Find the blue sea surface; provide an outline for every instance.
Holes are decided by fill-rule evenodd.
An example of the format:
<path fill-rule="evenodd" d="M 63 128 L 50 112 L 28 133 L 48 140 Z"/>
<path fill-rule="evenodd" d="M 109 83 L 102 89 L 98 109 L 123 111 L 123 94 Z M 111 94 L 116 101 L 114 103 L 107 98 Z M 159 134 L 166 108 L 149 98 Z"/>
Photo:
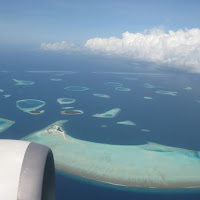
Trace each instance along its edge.
<path fill-rule="evenodd" d="M 196 74 L 188 74 L 183 72 L 165 71 L 145 71 L 146 63 L 139 63 L 142 69 L 138 69 L 138 65 L 135 67 L 131 64 L 122 60 L 122 62 L 92 57 L 90 58 L 69 56 L 65 55 L 55 55 L 53 59 L 51 55 L 42 55 L 26 53 L 28 56 L 18 57 L 14 54 L 10 54 L 13 59 L 8 60 L 4 59 L 0 61 L 0 88 L 4 90 L 0 95 L 0 118 L 11 120 L 17 122 L 0 135 L 0 139 L 20 139 L 25 136 L 41 129 L 56 121 L 65 119 L 69 120 L 65 128 L 68 134 L 76 138 L 89 141 L 108 144 L 133 145 L 144 144 L 148 141 L 165 145 L 200 151 L 199 136 L 200 125 L 199 121 L 200 105 L 200 92 L 199 88 L 200 82 L 200 75 Z M 179 200 L 200 200 L 200 193 L 194 192 L 185 192 L 175 193 L 139 191 L 105 184 L 101 184 L 71 175 L 57 172 L 57 200 L 68 199 L 101 199 L 130 200 L 134 199 L 141 200 L 145 200 L 149 199 L 156 200 L 174 199 Z M 38 99 L 47 103 L 43 108 L 46 111 L 40 115 L 33 115 L 23 112 L 16 107 L 16 101 L 24 99 Z M 75 109 L 84 111 L 83 115 L 61 115 L 62 106 L 57 101 L 58 98 L 71 98 L 76 99 L 76 103 L 70 104 Z M 93 117 L 92 115 L 105 112 L 114 108 L 120 108 L 121 112 L 114 118 L 106 119 Z M 13 83 L 12 79 L 34 81 L 35 85 L 18 86 Z M 115 86 L 104 84 L 109 82 L 115 82 L 123 84 L 123 87 L 132 89 L 128 92 L 116 90 Z M 63 89 L 70 86 L 78 86 L 90 88 L 90 90 L 80 91 L 72 91 Z M 132 120 L 137 126 L 117 125 L 118 121 Z M 176 96 L 164 94 L 156 94 L 157 90 L 178 92 Z M 94 96 L 93 93 L 106 94 L 111 98 L 102 98 Z M 56 71 L 58 72 L 32 73 L 28 71 L 41 71 Z M 62 81 L 56 82 L 50 80 L 53 78 L 57 78 L 62 76 Z M 154 88 L 147 88 L 143 86 L 148 83 L 154 86 Z M 58 71 L 73 71 L 78 73 L 63 73 Z M 4 98 L 3 94 L 11 94 L 12 96 L 8 98 Z M 144 99 L 145 96 L 152 97 L 152 100 Z M 147 129 L 151 132 L 142 132 L 141 129 Z M 188 86 L 191 87 L 191 90 L 183 89 Z M 101 126 L 106 124 L 106 128 Z"/>

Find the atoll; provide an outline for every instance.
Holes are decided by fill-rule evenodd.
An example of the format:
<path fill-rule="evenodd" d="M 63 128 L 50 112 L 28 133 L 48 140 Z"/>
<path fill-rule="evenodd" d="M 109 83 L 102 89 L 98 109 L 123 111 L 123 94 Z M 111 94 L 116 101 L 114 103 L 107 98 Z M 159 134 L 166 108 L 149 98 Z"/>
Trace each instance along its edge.
<path fill-rule="evenodd" d="M 58 121 L 39 131 L 33 133 L 21 139 L 46 145 L 52 149 L 54 156 L 56 168 L 61 171 L 83 177 L 89 179 L 111 184 L 139 188 L 149 188 L 149 190 L 162 189 L 187 189 L 200 189 L 200 152 L 167 146 L 150 142 L 142 145 L 115 145 L 91 142 L 74 138 L 65 132 L 64 125 L 68 121 Z"/>

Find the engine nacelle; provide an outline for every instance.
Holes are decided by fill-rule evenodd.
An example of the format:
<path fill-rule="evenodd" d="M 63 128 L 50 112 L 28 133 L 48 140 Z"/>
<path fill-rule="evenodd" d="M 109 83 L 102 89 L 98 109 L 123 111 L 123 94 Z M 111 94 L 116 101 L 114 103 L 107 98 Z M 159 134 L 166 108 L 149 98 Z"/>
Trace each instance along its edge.
<path fill-rule="evenodd" d="M 0 140 L 0 199 L 3 200 L 56 200 L 55 176 L 55 172 L 54 161 L 52 151 L 48 147 L 38 144 L 30 142 L 25 141 L 11 140 Z"/>

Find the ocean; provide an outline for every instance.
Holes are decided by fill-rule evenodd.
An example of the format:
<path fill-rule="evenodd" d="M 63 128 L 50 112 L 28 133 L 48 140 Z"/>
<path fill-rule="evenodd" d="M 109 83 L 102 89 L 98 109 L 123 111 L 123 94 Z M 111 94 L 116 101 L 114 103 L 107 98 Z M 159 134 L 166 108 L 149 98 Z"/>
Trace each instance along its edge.
<path fill-rule="evenodd" d="M 192 150 L 200 151 L 199 138 L 199 134 L 200 92 L 199 88 L 200 80 L 200 75 L 196 74 L 190 74 L 180 71 L 153 69 L 147 67 L 151 64 L 141 62 L 135 63 L 129 62 L 122 59 L 111 59 L 98 57 L 94 56 L 88 57 L 76 55 L 64 55 L 40 54 L 32 52 L 17 55 L 13 53 L 7 55 L 0 61 L 0 89 L 4 90 L 0 95 L 0 118 L 15 121 L 15 124 L 0 134 L 0 139 L 20 139 L 25 136 L 41 129 L 56 121 L 65 119 L 69 120 L 65 128 L 69 135 L 79 139 L 93 142 L 109 144 L 126 145 L 136 145 L 145 144 L 149 142 Z M 163 200 L 167 199 L 196 200 L 200 199 L 200 193 L 192 191 L 175 193 L 171 192 L 153 192 L 132 190 L 131 188 L 118 187 L 86 180 L 82 178 L 60 172 L 57 171 L 57 200 L 68 199 L 128 199 L 147 200 L 145 199 Z M 16 107 L 16 101 L 25 99 L 38 99 L 47 103 L 43 108 L 46 111 L 40 115 L 32 115 L 21 110 Z M 109 119 L 105 118 L 97 118 L 92 115 L 102 113 L 115 108 L 120 108 L 121 112 L 115 117 Z M 84 111 L 83 115 L 63 115 L 60 113 L 63 106 L 72 106 L 76 109 Z M 73 98 L 77 101 L 72 104 L 59 105 L 57 98 Z M 70 86 L 77 86 L 88 87 L 90 90 L 77 92 L 63 89 Z M 115 86 L 104 84 L 110 82 L 115 82 L 123 84 L 122 87 L 131 89 L 129 91 L 123 91 L 117 90 Z M 31 81 L 36 82 L 32 85 L 16 85 L 12 79 Z M 134 122 L 137 126 L 122 125 L 116 123 L 128 120 Z M 107 94 L 111 98 L 105 98 L 94 96 L 94 94 Z M 4 98 L 9 93 L 10 97 Z M 60 79 L 62 80 L 56 81 L 52 79 Z"/>

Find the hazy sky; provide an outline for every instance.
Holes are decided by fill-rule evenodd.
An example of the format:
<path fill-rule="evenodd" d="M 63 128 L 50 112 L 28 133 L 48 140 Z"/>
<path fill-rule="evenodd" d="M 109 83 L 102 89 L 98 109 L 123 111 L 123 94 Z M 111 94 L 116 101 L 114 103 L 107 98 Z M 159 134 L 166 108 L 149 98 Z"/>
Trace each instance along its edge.
<path fill-rule="evenodd" d="M 188 28 L 195 28 L 199 27 L 200 11 L 200 0 L 97 0 L 16 0 L 0 0 L 0 44 L 25 45 L 38 45 L 43 42 L 50 42 L 65 41 L 77 43 L 83 43 L 91 38 L 98 37 L 110 37 L 112 36 L 121 37 L 122 33 L 126 31 L 133 32 L 138 32 L 157 27 L 161 27 L 167 30 L 174 30 Z"/>
<path fill-rule="evenodd" d="M 200 0 L 97 0 L 0 0 L 0 49 L 20 49 L 44 51 L 59 51 L 82 54 L 103 54 L 107 56 L 114 55 L 130 58 L 129 59 L 155 63 L 186 70 L 190 72 L 200 73 Z"/>

